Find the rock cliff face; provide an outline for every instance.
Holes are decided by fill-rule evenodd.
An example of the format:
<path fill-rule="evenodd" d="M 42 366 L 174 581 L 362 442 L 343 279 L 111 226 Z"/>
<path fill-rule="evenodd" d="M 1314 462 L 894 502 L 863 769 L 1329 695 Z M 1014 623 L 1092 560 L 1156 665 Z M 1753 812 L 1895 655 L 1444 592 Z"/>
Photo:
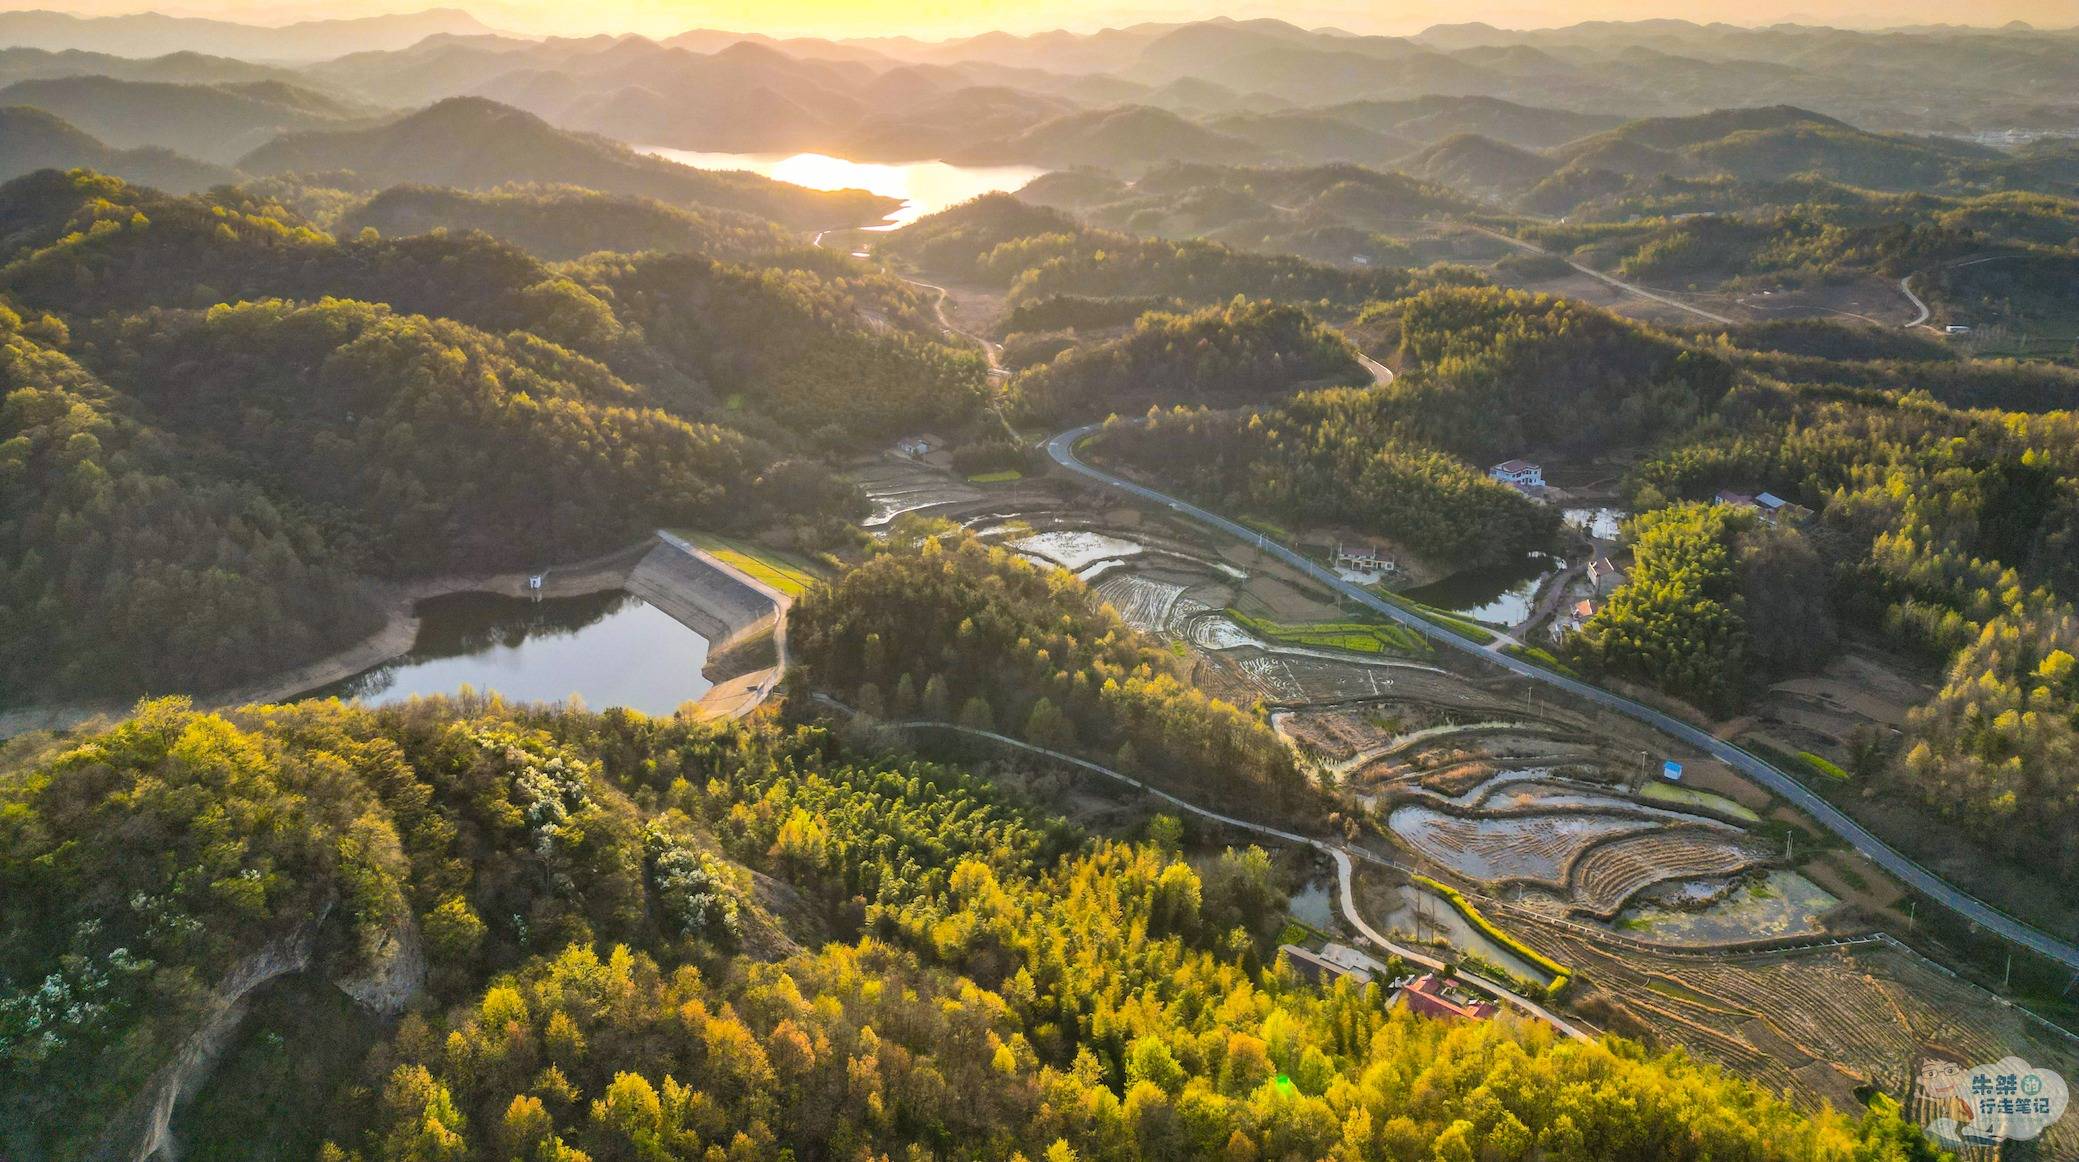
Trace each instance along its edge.
<path fill-rule="evenodd" d="M 371 962 L 367 970 L 359 975 L 338 980 L 337 986 L 360 1005 L 379 1017 L 386 1019 L 401 1015 L 412 1000 L 424 990 L 428 972 L 419 926 L 411 914 L 407 911 L 390 930 L 382 934 L 369 954 Z"/>
<path fill-rule="evenodd" d="M 317 915 L 240 961 L 219 983 L 201 1020 L 172 1058 L 110 1123 L 94 1156 L 114 1162 L 176 1161 L 179 1149 L 171 1127 L 176 1110 L 204 1086 L 245 1018 L 252 994 L 272 981 L 311 970 L 323 924 L 332 907 L 329 902 Z M 420 930 L 415 919 L 407 912 L 365 950 L 366 967 L 355 975 L 336 979 L 335 985 L 371 1013 L 386 1019 L 399 1016 L 424 989 L 428 972 Z"/>
<path fill-rule="evenodd" d="M 315 917 L 257 950 L 233 967 L 219 983 L 198 1027 L 107 1128 L 94 1155 L 98 1159 L 129 1160 L 162 1159 L 171 1162 L 178 1157 L 170 1127 L 175 1109 L 205 1083 L 244 1016 L 249 996 L 258 988 L 285 975 L 306 971 L 312 960 L 320 928 L 332 905 L 328 903 Z"/>

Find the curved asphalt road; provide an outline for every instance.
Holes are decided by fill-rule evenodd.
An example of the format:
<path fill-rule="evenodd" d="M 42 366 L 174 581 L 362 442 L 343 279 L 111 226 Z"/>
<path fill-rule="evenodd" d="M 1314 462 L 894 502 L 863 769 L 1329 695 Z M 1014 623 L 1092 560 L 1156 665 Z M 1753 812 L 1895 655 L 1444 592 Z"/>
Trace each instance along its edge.
<path fill-rule="evenodd" d="M 1690 724 L 1644 704 L 1476 644 L 1349 583 L 1318 564 L 1232 520 L 1086 464 L 1076 456 L 1076 445 L 1102 425 L 1090 424 L 1061 433 L 1046 443 L 1048 455 L 1065 469 L 1168 509 L 1254 545 L 1340 594 L 1398 622 L 1442 646 L 1471 653 L 1528 679 L 1540 681 L 1649 725 L 1745 773 L 1802 810 L 1906 885 L 2011 942 L 2079 971 L 2079 946 L 2057 939 L 1973 897 L 1891 847 L 1795 779 L 1761 759 Z"/>

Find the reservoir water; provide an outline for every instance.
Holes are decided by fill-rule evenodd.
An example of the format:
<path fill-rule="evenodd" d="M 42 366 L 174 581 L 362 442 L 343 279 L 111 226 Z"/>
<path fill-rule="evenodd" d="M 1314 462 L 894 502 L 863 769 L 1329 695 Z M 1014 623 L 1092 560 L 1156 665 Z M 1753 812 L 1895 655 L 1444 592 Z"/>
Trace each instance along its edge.
<path fill-rule="evenodd" d="M 750 171 L 780 181 L 817 190 L 862 189 L 905 202 L 879 230 L 893 229 L 985 193 L 1016 189 L 1048 171 L 1033 166 L 959 166 L 936 161 L 897 163 L 862 163 L 817 153 L 772 154 L 699 152 L 661 147 L 637 147 L 639 151 L 697 168 Z"/>
<path fill-rule="evenodd" d="M 710 643 L 657 608 L 625 591 L 535 601 L 476 592 L 431 598 L 418 604 L 421 626 L 410 653 L 339 683 L 313 691 L 310 696 L 356 698 L 376 706 L 426 694 L 453 694 L 466 684 L 480 692 L 496 691 L 509 700 L 527 702 L 561 701 L 578 694 L 592 710 L 621 706 L 654 715 L 669 715 L 683 702 L 701 697 L 712 684 L 701 675 Z"/>

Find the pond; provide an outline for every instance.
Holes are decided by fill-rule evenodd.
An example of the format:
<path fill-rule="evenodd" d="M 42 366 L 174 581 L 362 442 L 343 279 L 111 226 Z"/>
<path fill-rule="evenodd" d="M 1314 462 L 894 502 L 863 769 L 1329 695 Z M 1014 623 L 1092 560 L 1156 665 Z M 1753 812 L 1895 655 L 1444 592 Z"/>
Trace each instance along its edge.
<path fill-rule="evenodd" d="M 1600 541 L 1616 541 L 1620 535 L 1622 522 L 1629 514 L 1621 509 L 1609 507 L 1569 508 L 1563 510 L 1562 519 L 1566 525 L 1580 530 Z"/>
<path fill-rule="evenodd" d="M 1464 570 L 1429 584 L 1406 590 L 1402 595 L 1417 602 L 1503 628 L 1519 624 L 1531 616 L 1540 584 L 1560 563 L 1548 554 L 1530 553 L 1514 564 Z"/>
<path fill-rule="evenodd" d="M 643 152 L 696 168 L 751 171 L 779 181 L 818 190 L 862 189 L 905 202 L 878 230 L 890 230 L 986 193 L 1017 189 L 1048 171 L 1037 167 L 1016 165 L 988 166 L 963 166 L 931 161 L 886 164 L 856 162 L 819 153 L 761 154 L 699 152 L 660 147 L 638 147 Z"/>
<path fill-rule="evenodd" d="M 1330 894 L 1338 889 L 1338 883 L 1331 877 L 1312 879 L 1288 899 L 1287 912 L 1295 919 L 1318 930 L 1333 931 L 1336 920 Z"/>
<path fill-rule="evenodd" d="M 1383 918 L 1389 934 L 1403 937 L 1416 944 L 1431 945 L 1439 941 L 1462 953 L 1471 953 L 1518 979 L 1541 987 L 1550 983 L 1552 976 L 1485 934 L 1462 915 L 1453 904 L 1441 896 L 1413 883 L 1406 883 L 1396 889 L 1396 907 Z"/>
<path fill-rule="evenodd" d="M 1825 931 L 1823 917 L 1841 902 L 1835 897 L 1796 871 L 1775 868 L 1759 876 L 1735 880 L 1728 889 L 1722 882 L 1700 881 L 1665 884 L 1619 912 L 1614 928 L 1633 937 L 1660 943 L 1702 945 L 1816 935 Z M 1697 907 L 1698 898 L 1709 902 Z"/>
<path fill-rule="evenodd" d="M 342 697 L 380 705 L 428 694 L 452 694 L 466 684 L 480 692 L 494 691 L 515 702 L 556 702 L 576 694 L 595 710 L 617 705 L 654 715 L 669 715 L 683 702 L 700 698 L 712 684 L 701 674 L 709 647 L 706 639 L 641 599 L 619 590 L 583 596 L 532 600 L 481 593 L 451 594 L 419 602 L 420 630 L 410 653 L 343 681 L 311 692 L 308 697 Z"/>

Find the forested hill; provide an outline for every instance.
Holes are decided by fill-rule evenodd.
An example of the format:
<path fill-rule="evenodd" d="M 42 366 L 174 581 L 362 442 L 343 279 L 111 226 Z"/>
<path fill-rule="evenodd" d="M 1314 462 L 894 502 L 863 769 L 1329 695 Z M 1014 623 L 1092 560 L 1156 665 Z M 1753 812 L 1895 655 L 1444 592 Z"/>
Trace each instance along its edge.
<path fill-rule="evenodd" d="M 266 988 L 174 1127 L 194 1156 L 362 1159 L 979 1156 L 1038 1159 L 1188 1157 L 1612 1157 L 1840 1159 L 1904 1162 L 1929 1156 L 1925 1138 L 1882 1096 L 1861 1119 L 1798 1107 L 1676 1053 L 1556 1041 L 1547 1028 L 1510 1019 L 1452 1024 L 1385 1010 L 1380 988 L 1314 987 L 1274 957 L 1282 894 L 1261 851 L 1184 856 L 1173 820 L 1149 841 L 1090 841 L 984 779 L 896 754 L 864 755 L 818 728 L 708 727 L 619 713 L 519 712 L 481 702 L 417 704 L 375 712 L 325 702 L 203 715 L 166 700 L 106 729 L 7 760 L 0 792 L 0 1152 L 27 1159 L 124 1150 L 139 1139 L 150 1078 L 203 1019 L 216 981 L 271 946 L 277 966 L 305 948 L 311 964 Z M 367 987 L 386 966 L 405 982 L 406 1014 Z"/>
<path fill-rule="evenodd" d="M 237 168 L 254 175 L 351 170 L 366 180 L 383 184 L 422 183 L 478 189 L 525 182 L 571 183 L 608 193 L 653 197 L 672 203 L 750 212 L 794 226 L 811 229 L 872 223 L 897 207 L 898 201 L 861 191 L 814 192 L 741 171 L 702 171 L 640 154 L 606 139 L 557 129 L 531 114 L 481 98 L 453 98 L 380 126 L 363 129 L 314 130 L 287 135 L 244 156 Z"/>
<path fill-rule="evenodd" d="M 978 352 L 946 346 L 921 292 L 860 262 L 824 252 L 756 249 L 777 230 L 633 205 L 648 220 L 747 244 L 749 266 L 692 253 L 605 257 L 560 269 L 479 232 L 335 238 L 274 201 L 238 189 L 177 198 L 88 173 L 43 172 L 0 187 L 0 288 L 13 304 L 0 443 L 11 485 L 0 498 L 0 695 L 13 704 L 75 694 L 215 688 L 311 658 L 371 630 L 364 579 L 534 567 L 620 545 L 660 525 L 785 529 L 816 539 L 857 513 L 858 495 L 817 462 L 920 422 L 956 427 L 978 408 L 986 368 Z M 569 226 L 571 194 L 511 191 L 464 207 L 541 243 Z"/>
<path fill-rule="evenodd" d="M 1085 228 L 1060 211 L 1031 206 L 1008 194 L 990 194 L 938 213 L 888 236 L 879 251 L 927 270 L 1005 289 L 1014 303 L 1062 294 L 1105 297 L 1167 296 L 1192 304 L 1225 303 L 1237 295 L 1352 314 L 1367 301 L 1399 298 L 1425 286 L 1479 284 L 1486 279 L 1467 268 L 1438 267 L 1419 271 L 1399 267 L 1357 268 L 1313 262 L 1291 256 L 1248 252 L 1204 240 L 1170 240 Z"/>
<path fill-rule="evenodd" d="M 44 169 L 89 168 L 179 192 L 203 189 L 232 179 L 231 170 L 158 148 L 118 149 L 42 109 L 0 106 L 0 179 L 8 179 Z"/>
<path fill-rule="evenodd" d="M 1316 323 L 1297 308 L 1241 300 L 1186 315 L 1152 312 L 1140 316 L 1129 333 L 1112 341 L 1076 350 L 1020 374 L 1010 383 L 1009 394 L 1018 414 L 1059 427 L 1072 419 L 1141 413 L 1150 407 L 1189 404 L 1222 407 L 1279 398 L 1303 386 L 1370 381 L 1342 336 Z"/>
<path fill-rule="evenodd" d="M 857 705 L 872 717 L 925 717 L 1018 735 L 1042 746 L 1093 753 L 1173 786 L 1228 799 L 1240 796 L 1281 817 L 1308 818 L 1322 806 L 1285 743 L 1254 716 L 1208 696 L 1180 679 L 1173 655 L 1125 624 L 1069 573 L 1041 569 L 954 531 L 949 544 L 934 535 L 912 544 L 897 543 L 829 586 L 812 591 L 796 606 L 789 638 L 811 683 Z"/>
<path fill-rule="evenodd" d="M 631 253 L 646 251 L 687 252 L 734 260 L 767 255 L 799 244 L 797 238 L 767 220 L 742 213 L 676 206 L 652 198 L 612 195 L 573 186 L 521 186 L 480 192 L 421 185 L 394 186 L 349 207 L 335 227 L 342 237 L 368 228 L 390 237 L 444 229 L 454 231 L 477 230 L 502 238 L 547 261 L 568 261 L 600 251 Z"/>

